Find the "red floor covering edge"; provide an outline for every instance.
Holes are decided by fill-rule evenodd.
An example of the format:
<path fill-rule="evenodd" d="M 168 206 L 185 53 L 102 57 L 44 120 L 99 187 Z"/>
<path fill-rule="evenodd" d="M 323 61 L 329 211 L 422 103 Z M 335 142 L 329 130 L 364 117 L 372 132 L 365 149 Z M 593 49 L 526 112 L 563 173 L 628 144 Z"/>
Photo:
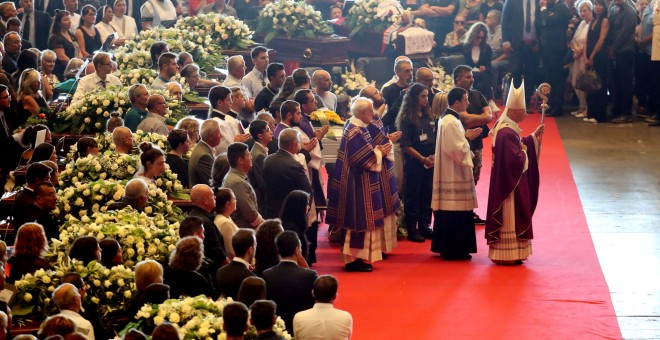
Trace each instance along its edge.
<path fill-rule="evenodd" d="M 387 260 L 375 263 L 373 273 L 346 273 L 339 259 L 338 248 L 327 241 L 327 228 L 323 227 L 319 235 L 318 263 L 313 266 L 321 274 L 333 274 L 339 279 L 340 285 L 336 307 L 350 312 L 354 319 L 353 339 L 473 339 L 487 337 L 491 339 L 620 339 L 621 335 L 607 284 L 600 267 L 579 197 L 557 128 L 553 119 L 547 118 L 540 161 L 541 183 L 539 203 L 534 218 L 533 254 L 523 266 L 509 267 L 493 265 L 488 258 L 483 226 L 477 226 L 478 251 L 469 262 L 447 262 L 430 252 L 430 241 L 418 244 L 402 240 Z M 490 171 L 490 138 L 484 142 L 484 163 L 480 182 L 477 187 L 481 216 L 485 218 Z M 540 123 L 540 115 L 532 114 L 522 125 L 526 136 Z"/>

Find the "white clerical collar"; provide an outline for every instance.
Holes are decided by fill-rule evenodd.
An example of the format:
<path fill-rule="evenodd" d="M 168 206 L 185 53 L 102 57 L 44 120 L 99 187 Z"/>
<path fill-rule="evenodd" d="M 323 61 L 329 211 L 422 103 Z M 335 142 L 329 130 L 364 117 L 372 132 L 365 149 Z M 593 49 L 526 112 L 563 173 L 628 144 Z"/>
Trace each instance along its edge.
<path fill-rule="evenodd" d="M 351 124 L 361 128 L 366 128 L 367 124 L 365 123 L 361 120 L 355 117 L 351 117 L 349 120 Z"/>

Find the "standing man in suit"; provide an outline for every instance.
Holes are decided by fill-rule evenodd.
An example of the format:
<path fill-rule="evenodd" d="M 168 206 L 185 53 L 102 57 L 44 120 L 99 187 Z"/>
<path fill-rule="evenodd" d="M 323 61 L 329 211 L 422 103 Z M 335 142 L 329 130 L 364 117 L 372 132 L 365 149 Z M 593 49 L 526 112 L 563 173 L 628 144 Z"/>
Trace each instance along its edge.
<path fill-rule="evenodd" d="M 215 159 L 214 148 L 219 144 L 222 137 L 219 126 L 217 121 L 210 119 L 203 122 L 201 128 L 201 139 L 200 141 L 193 150 L 189 163 L 189 183 L 192 187 L 197 184 L 208 184 L 210 183 L 212 167 Z"/>
<path fill-rule="evenodd" d="M 561 116 L 563 113 L 563 104 L 564 86 L 566 78 L 563 68 L 567 50 L 567 39 L 566 32 L 571 15 L 569 10 L 563 1 L 555 0 L 540 0 L 539 4 L 541 8 L 540 41 L 544 68 L 545 72 L 545 78 L 551 86 L 552 90 L 549 96 L 549 102 L 550 110 L 545 112 L 547 116 Z"/>
<path fill-rule="evenodd" d="M 265 200 L 266 180 L 263 174 L 263 165 L 265 158 L 269 155 L 268 145 L 272 139 L 273 134 L 267 122 L 263 120 L 256 120 L 250 124 L 249 131 L 255 142 L 250 152 L 253 164 L 247 175 L 250 182 L 255 192 L 257 199 L 258 210 L 262 217 L 265 213 Z"/>
<path fill-rule="evenodd" d="M 191 190 L 190 197 L 193 207 L 188 216 L 198 217 L 202 220 L 204 228 L 204 249 L 205 257 L 210 261 L 207 265 L 209 272 L 213 276 L 220 267 L 228 262 L 225 250 L 222 236 L 213 221 L 215 217 L 215 198 L 212 190 L 207 184 L 197 184 Z"/>
<path fill-rule="evenodd" d="M 219 269 L 216 274 L 215 280 L 217 292 L 220 296 L 229 297 L 236 301 L 240 286 L 245 278 L 255 276 L 251 269 L 251 263 L 254 257 L 256 249 L 256 239 L 254 230 L 250 229 L 239 229 L 232 238 L 232 246 L 235 252 L 235 256 L 230 263 Z"/>
<path fill-rule="evenodd" d="M 540 51 L 537 30 L 538 22 L 540 22 L 540 8 L 538 0 L 508 0 L 504 5 L 502 15 L 502 46 L 503 52 L 511 56 L 512 63 L 514 67 L 513 73 L 515 85 L 519 86 L 522 81 L 522 77 L 525 76 L 526 93 L 531 96 L 536 80 L 540 56 Z"/>
<path fill-rule="evenodd" d="M 34 10 L 33 0 L 21 0 L 19 5 L 23 8 L 23 13 L 18 14 L 18 18 L 22 21 L 22 29 L 23 39 L 30 41 L 31 44 L 40 50 L 48 49 L 48 41 L 51 22 L 50 16 L 46 13 L 40 10 Z"/>
<path fill-rule="evenodd" d="M 637 16 L 634 8 L 629 1 L 623 0 L 615 0 L 609 9 L 609 16 L 610 28 L 608 32 L 608 40 L 610 43 L 608 50 L 610 60 L 614 61 L 612 70 L 614 90 L 612 112 L 615 117 L 611 122 L 616 124 L 632 122 L 633 88 L 631 84 L 633 83 L 633 69 L 636 46 L 634 37 L 637 23 Z"/>
<path fill-rule="evenodd" d="M 265 218 L 278 218 L 282 203 L 288 194 L 294 190 L 302 190 L 310 194 L 312 193 L 311 186 L 303 165 L 296 160 L 296 155 L 300 152 L 301 146 L 301 142 L 300 131 L 288 128 L 281 132 L 279 139 L 279 150 L 275 153 L 266 157 L 264 161 L 263 172 L 268 174 L 268 184 L 266 185 Z"/>
<path fill-rule="evenodd" d="M 6 1 L 1 3 L 0 4 L 0 35 L 3 36 L 6 34 L 7 21 L 11 18 L 17 16 L 17 11 L 14 2 L 10 1 Z"/>
<path fill-rule="evenodd" d="M 275 242 L 281 260 L 279 264 L 264 271 L 262 275 L 266 283 L 267 298 L 274 301 L 278 307 L 278 313 L 282 318 L 286 324 L 286 328 L 293 336 L 293 318 L 296 313 L 312 308 L 315 302 L 312 293 L 314 283 L 317 278 L 316 271 L 300 267 L 297 263 L 297 259 L 302 258 L 301 244 L 297 234 L 293 231 L 285 231 L 276 237 Z"/>

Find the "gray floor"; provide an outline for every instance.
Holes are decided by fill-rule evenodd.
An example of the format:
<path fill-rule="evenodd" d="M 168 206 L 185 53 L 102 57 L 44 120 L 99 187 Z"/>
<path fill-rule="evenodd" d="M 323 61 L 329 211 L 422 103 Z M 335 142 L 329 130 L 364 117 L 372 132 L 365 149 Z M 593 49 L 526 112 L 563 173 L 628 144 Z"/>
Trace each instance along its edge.
<path fill-rule="evenodd" d="M 649 127 L 642 121 L 631 124 L 616 125 L 607 123 L 594 124 L 583 122 L 579 119 L 569 116 L 557 118 L 557 123 L 567 153 L 599 259 L 609 287 L 623 337 L 627 339 L 660 339 L 660 226 L 660 138 L 660 127 Z"/>

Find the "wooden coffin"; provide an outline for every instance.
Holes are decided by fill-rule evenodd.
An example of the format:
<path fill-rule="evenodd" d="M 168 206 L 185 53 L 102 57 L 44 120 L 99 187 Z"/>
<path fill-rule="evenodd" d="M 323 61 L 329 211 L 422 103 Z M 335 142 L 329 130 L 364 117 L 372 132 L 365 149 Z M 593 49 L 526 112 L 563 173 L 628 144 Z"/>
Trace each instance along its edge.
<path fill-rule="evenodd" d="M 307 65 L 316 65 L 320 66 L 344 64 L 348 64 L 348 46 L 351 40 L 343 36 L 335 35 L 329 35 L 327 36 L 320 36 L 312 39 L 304 38 L 298 38 L 276 37 L 267 44 L 268 48 L 276 50 L 275 61 L 289 61 L 298 62 Z"/>
<path fill-rule="evenodd" d="M 382 32 L 378 32 L 369 30 L 361 32 L 350 38 L 348 49 L 351 54 L 355 54 L 359 57 L 368 56 L 381 56 L 384 54 L 381 53 L 383 36 Z M 337 34 L 344 36 L 349 36 L 351 31 L 350 27 L 346 25 L 337 25 L 333 24 L 332 26 Z"/>

